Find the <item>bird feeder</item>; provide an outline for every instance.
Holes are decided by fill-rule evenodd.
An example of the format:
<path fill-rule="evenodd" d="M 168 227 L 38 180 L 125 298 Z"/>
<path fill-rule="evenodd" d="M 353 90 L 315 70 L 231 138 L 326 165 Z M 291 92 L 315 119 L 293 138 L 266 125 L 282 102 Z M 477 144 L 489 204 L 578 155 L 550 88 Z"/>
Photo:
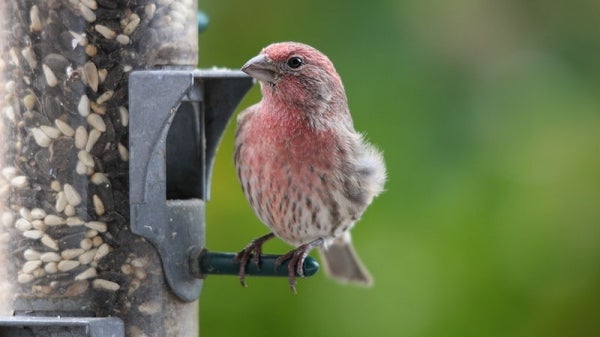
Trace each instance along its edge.
<path fill-rule="evenodd" d="M 233 254 L 208 253 L 204 247 L 205 206 L 209 196 L 210 173 L 217 145 L 235 107 L 251 86 L 252 80 L 240 71 L 195 69 L 198 53 L 197 0 L 13 0 L 0 2 L 0 336 L 198 336 L 198 302 L 204 277 L 210 273 L 236 274 L 239 267 L 232 264 Z M 284 266 L 278 273 L 267 267 L 277 256 L 264 256 L 262 272 L 249 264 L 248 274 L 286 275 Z M 307 261 L 306 276 L 317 271 L 313 261 Z"/>

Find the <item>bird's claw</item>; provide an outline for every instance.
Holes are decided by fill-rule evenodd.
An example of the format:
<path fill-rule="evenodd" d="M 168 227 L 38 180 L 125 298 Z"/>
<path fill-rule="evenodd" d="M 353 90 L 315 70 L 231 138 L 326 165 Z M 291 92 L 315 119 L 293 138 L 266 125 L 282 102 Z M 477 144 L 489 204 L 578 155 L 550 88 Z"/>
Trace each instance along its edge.
<path fill-rule="evenodd" d="M 246 271 L 246 266 L 252 255 L 252 250 L 249 250 L 247 246 L 235 256 L 233 261 L 235 264 L 240 263 L 239 278 L 240 283 L 243 287 L 247 287 L 247 285 L 245 281 Z"/>
<path fill-rule="evenodd" d="M 295 294 L 297 294 L 296 287 L 296 277 L 304 277 L 304 273 L 303 268 L 305 260 L 309 253 L 316 245 L 316 243 L 320 244 L 321 240 L 316 240 L 316 241 L 303 245 L 277 258 L 275 262 L 275 266 L 276 270 L 282 264 L 289 259 L 288 266 L 288 279 L 291 291 Z"/>
<path fill-rule="evenodd" d="M 260 269 L 261 261 L 262 249 L 262 245 L 268 240 L 274 237 L 274 233 L 270 233 L 252 241 L 242 250 L 234 257 L 233 261 L 235 264 L 240 263 L 239 278 L 240 284 L 244 287 L 248 287 L 245 281 L 246 273 L 246 268 L 249 261 L 252 260 L 256 264 L 258 269 Z"/>

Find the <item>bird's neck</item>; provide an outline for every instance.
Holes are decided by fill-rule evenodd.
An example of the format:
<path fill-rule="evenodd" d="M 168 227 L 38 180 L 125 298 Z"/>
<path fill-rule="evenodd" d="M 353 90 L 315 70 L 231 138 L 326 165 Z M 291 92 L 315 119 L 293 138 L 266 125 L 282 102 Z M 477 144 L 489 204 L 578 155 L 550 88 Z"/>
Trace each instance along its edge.
<path fill-rule="evenodd" d="M 336 93 L 336 97 L 311 97 L 307 99 L 302 95 L 295 95 L 284 93 L 276 87 L 263 90 L 263 95 L 262 106 L 265 119 L 270 126 L 280 128 L 286 132 L 292 133 L 297 132 L 316 132 L 326 130 L 337 125 L 347 123 L 352 124 L 349 114 L 345 96 L 343 92 L 340 94 Z"/>
<path fill-rule="evenodd" d="M 268 153 L 282 153 L 286 154 L 288 162 L 311 163 L 316 160 L 320 162 L 327 161 L 327 154 L 332 152 L 332 147 L 336 142 L 333 131 L 331 129 L 320 127 L 315 127 L 314 122 L 302 111 L 294 110 L 287 106 L 285 111 L 274 109 L 265 109 L 260 119 L 259 133 L 263 139 L 268 140 L 262 143 L 270 149 L 263 152 Z"/>
<path fill-rule="evenodd" d="M 272 100 L 263 100 L 262 121 L 264 126 L 269 129 L 277 133 L 284 135 L 294 135 L 300 133 L 309 133 L 315 131 L 309 116 L 311 112 L 303 110 L 298 106 L 287 104 L 276 99 Z"/>

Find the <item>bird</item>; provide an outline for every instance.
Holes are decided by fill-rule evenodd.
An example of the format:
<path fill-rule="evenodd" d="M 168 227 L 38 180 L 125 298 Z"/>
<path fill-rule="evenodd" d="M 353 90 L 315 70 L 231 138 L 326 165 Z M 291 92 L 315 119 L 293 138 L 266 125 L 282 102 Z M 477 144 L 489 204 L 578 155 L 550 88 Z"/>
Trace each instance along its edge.
<path fill-rule="evenodd" d="M 245 63 L 241 70 L 259 82 L 262 96 L 260 101 L 238 114 L 235 138 L 234 159 L 237 175 L 245 196 L 258 218 L 270 229 L 269 233 L 252 241 L 236 255 L 235 261 L 240 263 L 239 280 L 245 286 L 246 266 L 251 260 L 260 265 L 263 243 L 275 237 L 296 248 L 277 258 L 276 267 L 288 260 L 288 280 L 292 291 L 296 293 L 296 275 L 303 276 L 302 264 L 312 249 L 319 249 L 326 274 L 340 282 L 368 286 L 372 285 L 373 279 L 353 248 L 350 231 L 374 198 L 382 192 L 387 177 L 384 160 L 381 152 L 365 140 L 364 136 L 355 130 L 348 106 L 345 90 L 340 77 L 330 59 L 316 48 L 297 42 L 280 42 L 271 44 Z"/>

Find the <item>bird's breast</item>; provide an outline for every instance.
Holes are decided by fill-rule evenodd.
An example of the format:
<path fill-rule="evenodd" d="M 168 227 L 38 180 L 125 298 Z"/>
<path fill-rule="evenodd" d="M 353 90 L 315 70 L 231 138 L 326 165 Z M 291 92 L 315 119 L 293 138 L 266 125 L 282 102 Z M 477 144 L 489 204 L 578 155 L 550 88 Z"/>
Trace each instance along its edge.
<path fill-rule="evenodd" d="M 331 135 L 324 132 L 318 133 L 302 131 L 296 129 L 284 136 L 280 133 L 283 129 L 261 128 L 254 131 L 261 136 L 250 136 L 241 141 L 237 161 L 239 175 L 246 196 L 259 218 L 272 229 L 276 235 L 291 244 L 298 245 L 320 237 L 332 236 L 333 227 L 341 221 L 338 203 L 335 195 L 336 185 L 336 147 Z"/>

